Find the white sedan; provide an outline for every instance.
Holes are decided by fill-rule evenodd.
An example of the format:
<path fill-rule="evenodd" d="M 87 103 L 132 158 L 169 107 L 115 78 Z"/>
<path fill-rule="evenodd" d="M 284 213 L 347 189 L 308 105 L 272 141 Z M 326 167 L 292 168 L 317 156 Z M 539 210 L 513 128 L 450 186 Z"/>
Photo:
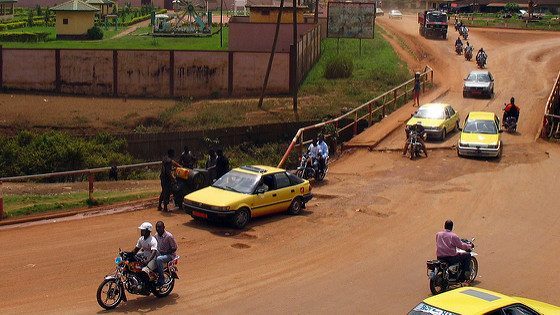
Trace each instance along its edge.
<path fill-rule="evenodd" d="M 402 19 L 402 13 L 398 10 L 391 10 L 389 14 L 389 18 L 392 19 L 390 18 L 397 19 Z"/>

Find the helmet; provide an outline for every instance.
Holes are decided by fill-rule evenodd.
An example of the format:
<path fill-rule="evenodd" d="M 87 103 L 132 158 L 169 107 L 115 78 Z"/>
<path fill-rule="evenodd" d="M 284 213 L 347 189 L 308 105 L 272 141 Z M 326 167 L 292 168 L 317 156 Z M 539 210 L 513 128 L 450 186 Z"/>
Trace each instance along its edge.
<path fill-rule="evenodd" d="M 480 51 L 484 51 L 482 47 L 481 46 Z"/>
<path fill-rule="evenodd" d="M 514 104 L 512 103 L 515 103 L 515 101 L 514 97 L 511 97 L 510 102 L 510 103 Z"/>
<path fill-rule="evenodd" d="M 138 229 L 143 230 L 147 230 L 151 232 L 153 228 L 152 224 L 149 222 L 145 222 L 141 224 L 138 228 Z"/>

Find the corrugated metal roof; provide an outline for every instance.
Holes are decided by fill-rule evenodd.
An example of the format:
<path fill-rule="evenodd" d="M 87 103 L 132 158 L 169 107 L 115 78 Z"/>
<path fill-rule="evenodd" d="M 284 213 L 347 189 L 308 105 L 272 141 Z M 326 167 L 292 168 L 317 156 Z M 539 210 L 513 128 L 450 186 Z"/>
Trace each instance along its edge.
<path fill-rule="evenodd" d="M 84 12 L 95 11 L 99 11 L 99 9 L 91 5 L 79 0 L 72 0 L 67 2 L 66 2 L 56 6 L 50 9 L 50 10 L 55 11 L 79 11 Z"/>

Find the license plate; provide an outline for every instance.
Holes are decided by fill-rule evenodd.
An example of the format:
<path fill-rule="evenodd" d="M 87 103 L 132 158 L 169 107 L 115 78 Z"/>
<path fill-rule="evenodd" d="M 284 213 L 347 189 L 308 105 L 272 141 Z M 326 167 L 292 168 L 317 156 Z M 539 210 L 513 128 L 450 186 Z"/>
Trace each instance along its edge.
<path fill-rule="evenodd" d="M 193 210 L 192 215 L 203 218 L 208 218 L 208 215 L 205 213 L 200 212 L 196 211 L 194 211 Z"/>

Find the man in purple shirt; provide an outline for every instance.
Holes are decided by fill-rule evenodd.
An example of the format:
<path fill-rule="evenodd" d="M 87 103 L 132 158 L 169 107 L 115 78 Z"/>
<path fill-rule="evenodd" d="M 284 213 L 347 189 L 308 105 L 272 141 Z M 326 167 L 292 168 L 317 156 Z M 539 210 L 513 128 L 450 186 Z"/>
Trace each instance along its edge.
<path fill-rule="evenodd" d="M 444 225 L 445 230 L 441 231 L 436 234 L 436 251 L 437 259 L 445 262 L 450 266 L 457 263 L 461 263 L 461 267 L 463 271 L 459 277 L 458 281 L 465 281 L 469 278 L 470 272 L 470 253 L 458 253 L 456 249 L 461 249 L 466 251 L 472 249 L 474 245 L 462 242 L 456 234 L 452 232 L 453 227 L 453 223 L 451 220 L 447 220 Z"/>
<path fill-rule="evenodd" d="M 157 233 L 156 236 L 159 255 L 156 259 L 156 264 L 157 268 L 158 278 L 157 286 L 162 286 L 164 283 L 164 264 L 166 264 L 172 260 L 176 257 L 177 244 L 173 236 L 169 231 L 165 231 L 165 227 L 163 221 L 158 221 L 156 224 L 156 229 Z"/>

